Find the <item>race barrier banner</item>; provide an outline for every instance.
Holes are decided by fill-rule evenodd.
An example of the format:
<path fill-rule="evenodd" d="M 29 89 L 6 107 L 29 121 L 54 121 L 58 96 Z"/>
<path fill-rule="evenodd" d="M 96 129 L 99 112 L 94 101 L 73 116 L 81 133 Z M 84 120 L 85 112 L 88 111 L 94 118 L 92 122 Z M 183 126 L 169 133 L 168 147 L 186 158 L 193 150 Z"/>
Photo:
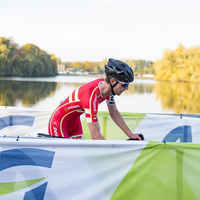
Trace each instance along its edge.
<path fill-rule="evenodd" d="M 83 129 L 84 133 L 84 140 L 76 140 L 57 138 L 41 138 L 37 137 L 37 133 L 47 133 L 47 125 L 52 111 L 29 109 L 23 109 L 12 107 L 0 107 L 0 200 L 64 200 L 68 199 L 77 200 L 83 199 L 92 200 L 119 200 L 123 199 L 146 200 L 151 199 L 156 200 L 164 199 L 177 200 L 200 199 L 200 192 L 199 188 L 200 176 L 200 122 L 199 115 L 165 114 L 135 113 L 122 113 L 123 117 L 130 128 L 134 133 L 142 133 L 145 137 L 145 141 L 127 141 L 127 137 L 114 123 L 109 116 L 107 112 L 99 112 L 98 116 L 102 133 L 107 140 L 103 141 L 98 141 L 92 140 L 88 130 L 86 120 L 82 118 Z"/>
<path fill-rule="evenodd" d="M 52 112 L 53 111 L 42 110 L 27 108 L 7 107 L 0 106 L 0 136 L 13 136 L 17 135 L 22 136 L 37 136 L 37 132 L 42 132 L 47 133 L 47 131 L 48 121 Z"/>
<path fill-rule="evenodd" d="M 200 180 L 200 144 L 188 143 L 166 143 L 160 142 L 105 140 L 106 141 L 84 140 L 74 140 L 57 138 L 5 137 L 0 136 L 0 200 L 67 200 L 78 200 L 82 199 L 91 200 L 119 200 L 123 199 L 130 200 L 177 200 L 200 199 L 200 192 L 199 188 Z"/>
<path fill-rule="evenodd" d="M 200 143 L 200 115 L 178 114 L 135 113 L 121 113 L 125 120 L 127 124 L 134 133 L 142 133 L 145 137 L 145 141 L 172 142 L 179 142 L 196 143 Z M 51 110 L 40 110 L 28 108 L 4 107 L 0 107 L 0 136 L 26 136 L 37 137 L 37 133 L 43 133 L 48 134 L 47 128 L 49 119 L 53 111 Z M 126 140 L 127 137 L 112 120 L 108 114 L 108 112 L 99 112 L 98 115 L 101 131 L 104 137 L 108 140 Z M 84 139 L 91 139 L 90 133 L 83 115 L 82 116 L 82 123 L 83 127 Z"/>

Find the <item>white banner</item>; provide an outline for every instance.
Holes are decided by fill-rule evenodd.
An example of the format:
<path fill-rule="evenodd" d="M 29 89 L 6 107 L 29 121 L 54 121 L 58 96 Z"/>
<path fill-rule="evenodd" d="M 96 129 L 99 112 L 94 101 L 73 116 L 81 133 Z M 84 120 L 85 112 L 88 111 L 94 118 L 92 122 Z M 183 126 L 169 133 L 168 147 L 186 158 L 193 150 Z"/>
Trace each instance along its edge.
<path fill-rule="evenodd" d="M 135 133 L 142 133 L 145 137 L 145 141 L 172 142 L 179 142 L 196 143 L 200 143 L 200 115 L 164 114 L 157 114 L 135 113 L 122 114 L 124 118 L 131 130 Z M 37 137 L 37 133 L 43 133 L 48 134 L 48 122 L 52 113 L 52 110 L 40 110 L 28 108 L 4 107 L 0 107 L 0 136 L 26 136 Z M 118 128 L 110 118 L 109 114 L 100 112 L 98 115 L 102 133 L 106 139 L 113 140 L 126 140 L 127 138 L 125 134 Z M 82 115 L 83 127 L 84 138 L 88 139 L 91 138 L 86 123 L 83 119 L 84 119 L 84 115 Z"/>
<path fill-rule="evenodd" d="M 27 108 L 7 107 L 0 107 L 0 136 L 13 136 L 17 135 L 24 136 L 29 136 L 36 137 L 38 132 L 39 133 L 48 133 L 48 122 L 51 115 L 53 111 L 49 110 L 42 110 Z"/>
<path fill-rule="evenodd" d="M 118 141 L 103 141 L 81 140 L 74 140 L 54 138 L 45 139 L 41 138 L 7 138 L 0 137 L 0 200 L 21 200 L 25 199 L 38 200 L 65 200 L 67 199 L 78 200 L 82 199 L 93 200 L 97 199 L 102 200 L 110 199 L 119 184 L 127 173 L 142 150 L 146 146 L 146 142 Z"/>
<path fill-rule="evenodd" d="M 199 177 L 200 171 L 199 164 L 200 156 L 200 144 L 184 143 L 169 143 L 155 142 L 135 141 L 115 141 L 107 140 L 103 141 L 87 140 L 75 140 L 56 138 L 47 138 L 4 137 L 0 137 L 0 200 L 78 200 L 82 199 L 87 200 L 122 200 L 120 199 L 133 200 L 162 199 L 179 200 L 200 199 L 199 185 L 200 181 Z"/>
<path fill-rule="evenodd" d="M 136 128 L 134 132 L 136 132 L 144 134 L 145 138 L 148 141 L 177 142 L 189 142 L 200 143 L 200 115 L 184 115 L 156 114 L 146 114 L 146 116 L 142 119 L 140 123 Z"/>

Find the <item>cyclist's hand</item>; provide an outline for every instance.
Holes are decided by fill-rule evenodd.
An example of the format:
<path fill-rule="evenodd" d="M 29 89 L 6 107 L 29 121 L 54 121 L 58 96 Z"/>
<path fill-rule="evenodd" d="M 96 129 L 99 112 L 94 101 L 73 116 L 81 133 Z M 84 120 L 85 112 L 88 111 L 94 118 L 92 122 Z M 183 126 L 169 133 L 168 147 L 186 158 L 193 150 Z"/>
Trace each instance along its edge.
<path fill-rule="evenodd" d="M 127 140 L 145 140 L 143 134 L 132 134 L 134 135 L 130 138 Z"/>

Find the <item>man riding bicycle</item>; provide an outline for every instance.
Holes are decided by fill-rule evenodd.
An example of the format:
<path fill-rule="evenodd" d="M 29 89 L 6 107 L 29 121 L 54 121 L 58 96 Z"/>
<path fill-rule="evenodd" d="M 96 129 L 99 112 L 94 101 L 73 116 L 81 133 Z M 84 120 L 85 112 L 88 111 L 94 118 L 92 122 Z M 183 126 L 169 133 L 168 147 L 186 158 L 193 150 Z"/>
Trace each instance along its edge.
<path fill-rule="evenodd" d="M 79 139 L 83 138 L 83 132 L 80 117 L 84 112 L 86 117 L 87 122 L 91 135 L 92 139 L 105 139 L 101 133 L 97 115 L 98 111 L 98 105 L 106 100 L 108 108 L 109 113 L 114 122 L 115 122 L 130 139 L 142 140 L 139 134 L 133 134 L 129 128 L 126 124 L 122 116 L 118 110 L 115 103 L 114 96 L 116 95 L 120 96 L 125 90 L 128 90 L 129 84 L 131 82 L 134 80 L 134 75 L 133 71 L 130 66 L 123 62 L 119 60 L 113 59 L 110 58 L 105 66 L 105 72 L 106 76 L 105 79 L 101 78 L 95 80 L 85 84 L 81 86 L 76 89 L 65 99 L 61 103 L 55 110 L 51 116 L 48 127 L 49 135 L 56 137 L 62 137 L 66 138 Z"/>

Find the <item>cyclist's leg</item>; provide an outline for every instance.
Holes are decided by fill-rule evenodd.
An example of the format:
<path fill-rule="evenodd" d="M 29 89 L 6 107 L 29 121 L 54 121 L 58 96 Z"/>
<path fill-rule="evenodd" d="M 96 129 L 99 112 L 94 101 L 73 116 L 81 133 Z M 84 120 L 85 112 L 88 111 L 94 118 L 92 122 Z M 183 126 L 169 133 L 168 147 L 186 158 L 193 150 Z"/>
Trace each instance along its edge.
<path fill-rule="evenodd" d="M 62 137 L 69 138 L 69 136 L 66 129 L 66 125 L 68 121 L 68 118 L 66 117 L 65 116 L 63 121 L 63 115 L 62 115 L 58 112 L 54 112 L 51 117 L 49 122 L 48 127 L 49 135 L 50 135 L 54 137 Z M 61 124 L 62 121 L 62 126 Z"/>
<path fill-rule="evenodd" d="M 71 125 L 69 127 L 68 125 L 67 131 L 69 135 L 69 138 L 76 139 L 83 139 L 83 133 L 81 121 L 79 116 L 78 119 L 74 119 L 74 120 L 72 119 L 68 121 L 70 122 L 67 122 Z"/>
<path fill-rule="evenodd" d="M 69 137 L 74 139 L 79 138 L 83 138 L 82 124 L 81 123 L 80 117 L 80 113 L 75 111 L 74 112 L 64 113 L 60 113 L 62 112 L 58 109 L 53 113 L 50 119 L 48 128 L 49 130 L 49 134 L 52 136 L 62 137 L 69 138 Z"/>

